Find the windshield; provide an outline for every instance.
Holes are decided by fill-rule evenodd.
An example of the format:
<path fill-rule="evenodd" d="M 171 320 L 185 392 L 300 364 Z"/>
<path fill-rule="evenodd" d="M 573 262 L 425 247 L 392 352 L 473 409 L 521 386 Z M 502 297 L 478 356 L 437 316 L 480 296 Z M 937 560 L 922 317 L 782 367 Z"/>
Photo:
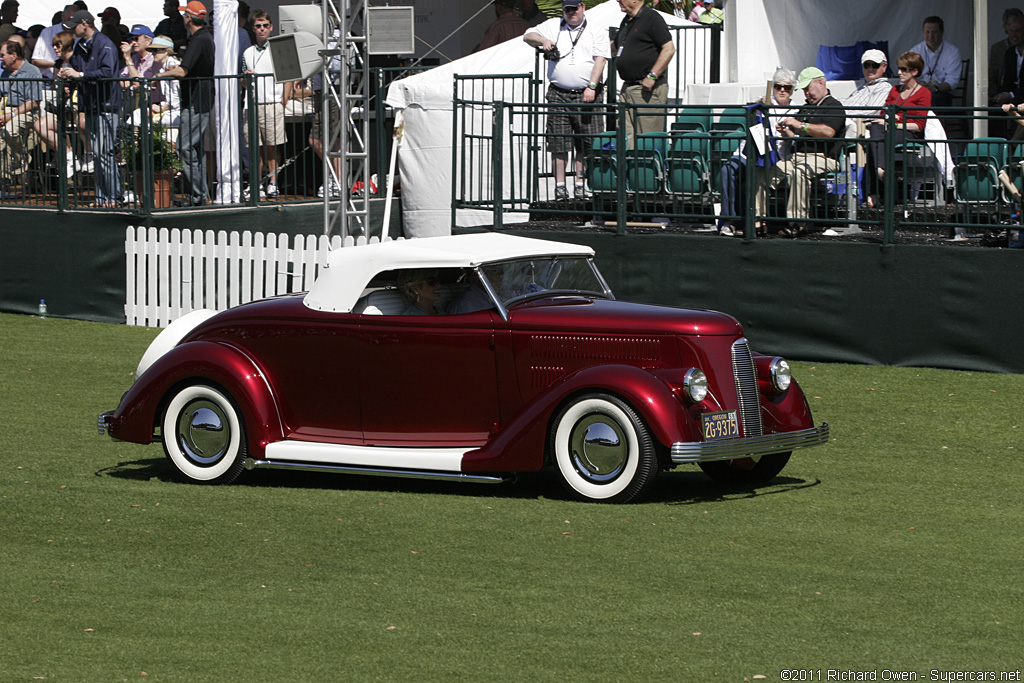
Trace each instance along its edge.
<path fill-rule="evenodd" d="M 590 258 L 577 257 L 548 257 L 520 259 L 482 266 L 481 270 L 501 302 L 506 307 L 517 300 L 552 294 L 579 294 L 601 298 L 614 298 Z"/>

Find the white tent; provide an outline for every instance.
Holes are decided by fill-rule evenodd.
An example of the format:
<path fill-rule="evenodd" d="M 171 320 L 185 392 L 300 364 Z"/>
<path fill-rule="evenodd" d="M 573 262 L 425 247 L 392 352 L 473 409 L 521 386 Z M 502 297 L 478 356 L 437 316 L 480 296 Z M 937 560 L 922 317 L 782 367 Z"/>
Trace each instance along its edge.
<path fill-rule="evenodd" d="M 402 196 L 405 233 L 412 236 L 446 235 L 451 229 L 453 101 L 453 79 L 454 75 L 526 74 L 534 71 L 535 50 L 519 38 L 504 43 L 428 71 L 392 82 L 385 102 L 402 113 L 404 120 L 404 136 L 399 157 L 399 169 L 403 179 Z M 608 2 L 586 12 L 588 25 L 606 34 L 609 26 L 619 26 L 623 15 L 616 2 Z M 499 93 L 488 89 L 486 84 L 474 97 L 486 102 L 496 99 L 523 103 L 529 101 L 525 88 Z M 493 213 L 486 211 L 465 209 L 458 212 L 455 223 L 461 226 L 486 225 L 493 223 Z M 471 132 L 482 135 L 490 135 L 490 117 L 477 116 L 474 120 L 481 122 L 481 129 Z M 691 70 L 700 72 L 679 74 L 687 83 L 702 78 L 703 69 L 692 65 Z M 525 222 L 528 214 L 507 213 L 502 217 L 505 223 Z M 671 99 L 678 91 L 674 63 L 669 67 Z M 490 180 L 489 168 L 482 171 L 484 177 L 475 177 L 466 181 L 487 184 Z M 667 22 L 674 25 L 690 24 L 665 14 Z M 505 173 L 504 190 L 508 195 L 511 173 Z M 506 170 L 512 163 L 513 154 L 506 154 Z M 487 154 L 488 150 L 481 146 L 480 153 Z"/>

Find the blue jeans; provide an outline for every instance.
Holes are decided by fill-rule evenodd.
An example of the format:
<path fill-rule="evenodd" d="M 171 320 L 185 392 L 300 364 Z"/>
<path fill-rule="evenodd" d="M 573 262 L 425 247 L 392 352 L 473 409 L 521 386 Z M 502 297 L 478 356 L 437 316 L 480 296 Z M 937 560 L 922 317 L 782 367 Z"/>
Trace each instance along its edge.
<path fill-rule="evenodd" d="M 745 206 L 743 199 L 745 195 L 745 158 L 735 155 L 729 158 L 722 166 L 720 172 L 721 186 L 722 190 L 721 195 L 722 203 L 720 216 L 739 216 L 740 218 L 730 218 L 724 219 L 720 217 L 717 223 L 719 230 L 727 224 L 732 224 L 742 228 L 746 225 L 743 218 Z"/>
<path fill-rule="evenodd" d="M 178 152 L 183 164 L 182 173 L 187 183 L 186 190 L 189 194 L 193 204 L 201 204 L 206 200 L 208 193 L 206 182 L 206 159 L 204 145 L 204 140 L 210 121 L 210 112 L 197 112 L 190 108 L 182 108 L 179 126 Z"/>
<path fill-rule="evenodd" d="M 119 117 L 118 113 L 96 112 L 86 111 L 86 129 L 91 143 L 95 161 L 96 193 L 96 204 L 120 203 L 123 199 L 123 190 L 121 186 L 118 162 L 115 151 Z"/>

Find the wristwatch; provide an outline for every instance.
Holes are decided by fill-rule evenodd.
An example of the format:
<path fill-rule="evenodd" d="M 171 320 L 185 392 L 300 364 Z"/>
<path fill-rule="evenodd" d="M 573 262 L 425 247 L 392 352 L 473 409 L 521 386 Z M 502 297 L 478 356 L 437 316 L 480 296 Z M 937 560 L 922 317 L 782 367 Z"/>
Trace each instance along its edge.
<path fill-rule="evenodd" d="M 650 79 L 655 81 L 658 79 L 658 75 L 652 71 L 648 73 L 647 78 L 651 78 Z"/>
<path fill-rule="evenodd" d="M 591 89 L 596 90 L 597 86 L 597 82 L 592 81 L 590 82 L 589 82 L 587 87 Z"/>

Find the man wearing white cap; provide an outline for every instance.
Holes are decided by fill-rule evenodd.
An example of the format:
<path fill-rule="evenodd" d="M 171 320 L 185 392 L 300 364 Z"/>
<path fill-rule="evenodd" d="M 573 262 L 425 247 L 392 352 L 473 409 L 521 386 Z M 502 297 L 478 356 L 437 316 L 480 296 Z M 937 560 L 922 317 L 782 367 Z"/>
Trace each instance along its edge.
<path fill-rule="evenodd" d="M 779 231 L 779 236 L 795 237 L 810 231 L 810 203 L 813 197 L 811 184 L 819 174 L 839 170 L 839 163 L 835 153 L 838 145 L 832 138 L 842 138 L 846 123 L 844 106 L 829 93 L 824 72 L 815 67 L 808 67 L 799 73 L 797 86 L 804 91 L 806 104 L 793 116 L 783 118 L 777 125 L 777 134 L 792 139 L 793 156 L 771 168 L 772 175 L 768 181 L 770 187 L 777 187 L 782 177 L 788 177 L 790 190 L 787 205 L 787 215 L 792 225 Z M 758 192 L 758 216 L 765 215 L 763 193 Z M 763 181 L 765 173 L 759 166 L 758 171 L 759 181 Z"/>
<path fill-rule="evenodd" d="M 859 88 L 844 99 L 843 104 L 848 107 L 873 107 L 876 111 L 865 111 L 851 112 L 850 116 L 873 118 L 879 116 L 891 89 L 885 75 L 887 68 L 887 56 L 879 49 L 869 49 L 863 53 L 861 60 L 864 77 L 864 82 Z"/>

